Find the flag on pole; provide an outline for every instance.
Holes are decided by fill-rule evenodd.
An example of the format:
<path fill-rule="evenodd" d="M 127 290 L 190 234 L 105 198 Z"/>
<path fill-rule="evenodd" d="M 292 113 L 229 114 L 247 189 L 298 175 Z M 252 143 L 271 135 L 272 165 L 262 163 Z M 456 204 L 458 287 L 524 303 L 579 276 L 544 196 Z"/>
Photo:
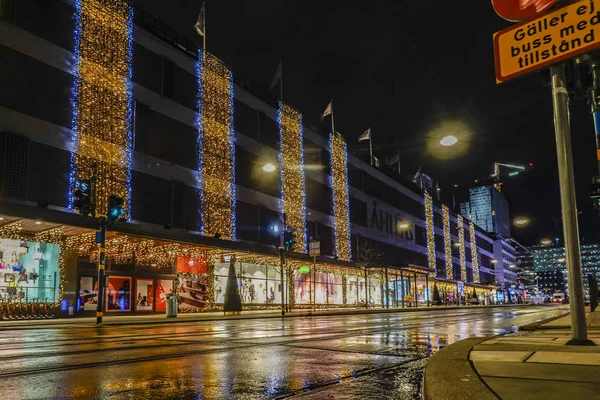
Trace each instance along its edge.
<path fill-rule="evenodd" d="M 204 36 L 205 36 L 205 3 L 203 2 L 197 21 L 194 26 L 195 29 L 199 35 Z"/>
<path fill-rule="evenodd" d="M 281 59 L 277 68 L 277 69 L 272 77 L 270 85 L 270 86 L 271 91 L 281 79 L 282 77 L 282 64 Z"/>
<path fill-rule="evenodd" d="M 321 119 L 322 120 L 327 116 L 332 114 L 332 103 L 330 100 L 330 102 L 323 113 Z"/>
<path fill-rule="evenodd" d="M 371 128 L 368 128 L 358 139 L 359 142 L 366 140 L 371 140 Z"/>

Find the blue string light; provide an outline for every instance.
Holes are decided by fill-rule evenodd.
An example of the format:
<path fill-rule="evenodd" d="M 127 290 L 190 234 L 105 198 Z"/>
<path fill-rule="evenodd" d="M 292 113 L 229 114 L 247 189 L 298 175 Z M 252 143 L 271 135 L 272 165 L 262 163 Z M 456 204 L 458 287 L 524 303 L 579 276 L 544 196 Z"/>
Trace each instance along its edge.
<path fill-rule="evenodd" d="M 67 208 L 69 212 L 73 212 L 74 194 L 76 177 L 77 173 L 76 168 L 76 157 L 75 152 L 77 148 L 79 127 L 78 124 L 79 116 L 79 112 L 77 104 L 78 100 L 80 79 L 79 74 L 80 53 L 81 31 L 81 0 L 75 0 L 75 12 L 74 17 L 75 21 L 74 36 L 73 67 L 71 73 L 73 77 L 73 82 L 71 90 L 71 97 L 70 99 L 72 112 L 71 129 L 71 145 L 69 181 L 67 197 Z"/>
<path fill-rule="evenodd" d="M 133 148 L 133 96 L 132 87 L 133 65 L 133 43 L 134 21 L 134 8 L 129 6 L 129 13 L 127 23 L 127 27 L 128 53 L 127 58 L 128 68 L 126 84 L 127 98 L 127 141 L 126 148 L 127 170 L 126 180 L 127 192 L 127 198 L 126 217 L 128 221 L 131 220 L 131 202 L 132 196 L 131 171 Z"/>
<path fill-rule="evenodd" d="M 196 78 L 198 91 L 197 92 L 196 101 L 197 109 L 198 109 L 195 122 L 197 129 L 197 136 L 196 140 L 197 152 L 197 167 L 196 180 L 198 187 L 197 191 L 199 203 L 198 211 L 200 222 L 200 233 L 204 235 L 204 229 L 203 200 L 203 171 L 202 142 L 203 138 L 202 131 L 203 133 L 202 104 L 202 96 L 203 92 L 202 87 L 203 57 L 203 51 L 199 48 L 197 61 L 195 63 Z"/>
<path fill-rule="evenodd" d="M 234 73 L 230 72 L 229 79 L 229 87 L 230 109 L 230 133 L 231 167 L 231 185 L 232 229 L 232 238 L 234 241 L 237 237 L 236 210 L 236 198 L 235 175 L 235 140 L 234 117 L 234 89 L 233 74 Z"/>

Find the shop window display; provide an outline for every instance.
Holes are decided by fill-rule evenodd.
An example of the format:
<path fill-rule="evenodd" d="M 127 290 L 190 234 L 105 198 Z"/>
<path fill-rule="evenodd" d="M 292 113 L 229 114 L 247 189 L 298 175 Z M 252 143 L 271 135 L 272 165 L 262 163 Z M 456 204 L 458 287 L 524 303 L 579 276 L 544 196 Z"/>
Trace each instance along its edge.
<path fill-rule="evenodd" d="M 339 305 L 343 304 L 343 296 L 342 279 L 342 275 L 330 273 L 329 275 L 328 292 L 328 304 L 334 304 Z"/>
<path fill-rule="evenodd" d="M 281 302 L 280 287 L 280 275 L 278 270 L 274 267 L 249 263 L 237 262 L 235 266 L 237 283 L 241 299 L 243 304 L 276 304 Z M 215 303 L 220 304 L 224 303 L 225 290 L 228 280 L 229 262 L 217 262 L 214 267 L 214 299 Z"/>
<path fill-rule="evenodd" d="M 209 304 L 209 297 L 208 278 L 206 274 L 192 274 L 188 275 L 182 275 L 178 277 L 179 282 L 178 286 L 179 290 L 179 308 L 192 310 L 197 309 L 206 309 Z"/>
<path fill-rule="evenodd" d="M 108 286 L 106 290 L 106 312 L 122 312 L 131 311 L 131 277 L 113 276 L 108 277 Z"/>
<path fill-rule="evenodd" d="M 360 296 L 359 292 L 360 286 L 358 277 L 350 276 L 347 279 L 347 289 L 346 293 L 347 297 L 347 304 L 352 305 L 364 302 L 364 299 L 360 301 Z M 363 289 L 364 292 L 364 286 Z"/>
<path fill-rule="evenodd" d="M 78 311 L 97 311 L 98 295 L 98 291 L 97 278 L 90 276 L 81 276 L 79 283 L 79 295 L 77 307 Z"/>
<path fill-rule="evenodd" d="M 155 302 L 155 311 L 162 311 L 162 312 L 166 311 L 166 295 L 173 292 L 173 280 L 168 280 L 156 279 Z"/>
<path fill-rule="evenodd" d="M 138 278 L 136 281 L 136 292 L 135 311 L 153 311 L 154 297 L 154 283 L 153 279 L 145 279 Z"/>
<path fill-rule="evenodd" d="M 266 296 L 266 304 L 281 304 L 281 294 L 280 275 L 280 271 L 279 267 L 267 266 L 266 268 L 267 274 L 267 278 L 266 285 L 267 289 Z"/>
<path fill-rule="evenodd" d="M 207 272 L 207 259 L 205 253 L 198 257 L 192 257 L 191 255 L 183 254 L 177 256 L 178 290 L 179 308 L 183 310 L 202 310 L 207 308 L 209 304 L 209 288 Z"/>
<path fill-rule="evenodd" d="M 370 305 L 376 307 L 381 306 L 382 299 L 381 282 L 381 278 L 378 276 L 370 276 L 368 279 L 369 301 Z"/>
<path fill-rule="evenodd" d="M 317 272 L 315 279 L 315 299 L 316 304 L 343 304 L 343 299 L 342 276 L 337 274 Z"/>
<path fill-rule="evenodd" d="M 0 300 L 11 301 L 22 299 L 54 302 L 58 302 L 58 289 L 60 282 L 60 246 L 56 244 L 46 244 L 34 242 L 8 239 L 0 239 Z"/>
<path fill-rule="evenodd" d="M 312 273 L 301 274 L 297 270 L 294 271 L 295 281 L 295 300 L 296 304 L 311 304 Z"/>

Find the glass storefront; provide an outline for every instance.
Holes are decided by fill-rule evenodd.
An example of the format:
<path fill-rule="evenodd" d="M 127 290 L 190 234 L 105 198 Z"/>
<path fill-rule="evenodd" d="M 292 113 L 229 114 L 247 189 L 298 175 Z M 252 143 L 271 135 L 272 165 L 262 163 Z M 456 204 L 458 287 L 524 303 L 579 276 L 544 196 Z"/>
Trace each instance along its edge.
<path fill-rule="evenodd" d="M 58 301 L 60 281 L 60 258 L 61 248 L 59 244 L 54 244 L 8 239 L 0 239 L 0 301 L 13 301 L 17 300 L 46 302 L 54 303 Z"/>
<path fill-rule="evenodd" d="M 234 264 L 234 275 L 237 282 L 242 304 L 258 305 L 281 304 L 281 288 L 280 271 L 279 267 L 240 262 Z M 225 290 L 229 278 L 230 262 L 222 260 L 214 264 L 214 300 L 215 304 L 223 304 L 225 297 Z"/>

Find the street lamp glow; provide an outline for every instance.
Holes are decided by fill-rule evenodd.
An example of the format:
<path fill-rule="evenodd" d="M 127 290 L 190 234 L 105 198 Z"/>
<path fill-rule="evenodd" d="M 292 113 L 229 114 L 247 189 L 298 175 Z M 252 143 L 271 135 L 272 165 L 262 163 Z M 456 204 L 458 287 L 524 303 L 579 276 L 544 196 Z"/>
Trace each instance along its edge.
<path fill-rule="evenodd" d="M 452 146 L 458 142 L 458 140 L 455 136 L 451 135 L 444 137 L 440 142 L 440 144 L 447 147 Z"/>
<path fill-rule="evenodd" d="M 540 242 L 540 244 L 547 246 L 552 244 L 552 240 L 550 239 L 542 239 Z"/>
<path fill-rule="evenodd" d="M 565 262 L 565 258 L 559 258 L 557 261 L 560 263 L 564 263 Z"/>
<path fill-rule="evenodd" d="M 273 172 L 275 170 L 275 166 L 273 164 L 269 163 L 267 163 L 261 168 L 266 172 Z"/>
<path fill-rule="evenodd" d="M 523 217 L 519 217 L 514 220 L 514 224 L 520 227 L 523 227 L 529 224 L 530 221 L 529 218 Z"/>
<path fill-rule="evenodd" d="M 398 228 L 402 230 L 405 230 L 409 228 L 411 223 L 403 221 L 398 223 Z"/>

